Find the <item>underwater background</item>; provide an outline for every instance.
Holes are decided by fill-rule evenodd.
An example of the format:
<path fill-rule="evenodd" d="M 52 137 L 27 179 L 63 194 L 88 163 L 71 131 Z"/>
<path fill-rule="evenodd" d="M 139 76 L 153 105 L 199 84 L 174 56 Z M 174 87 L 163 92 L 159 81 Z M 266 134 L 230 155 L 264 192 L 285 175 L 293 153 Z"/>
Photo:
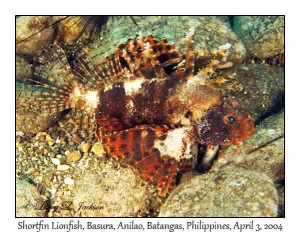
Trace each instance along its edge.
<path fill-rule="evenodd" d="M 16 213 L 18 217 L 118 217 L 122 216 L 135 217 L 173 216 L 196 217 L 284 217 L 284 41 L 284 16 L 16 16 L 16 204 Z M 155 182 L 145 182 L 138 169 L 127 168 L 107 152 L 104 142 L 95 137 L 95 125 L 79 111 L 60 108 L 58 99 L 49 102 L 46 106 L 57 111 L 47 113 L 43 112 L 40 107 L 44 100 L 35 86 L 44 80 L 38 79 L 41 74 L 58 76 L 49 87 L 57 92 L 57 80 L 62 79 L 64 70 L 74 70 L 79 63 L 78 55 L 84 52 L 84 58 L 90 64 L 100 64 L 109 56 L 114 54 L 119 45 L 128 43 L 129 38 L 133 39 L 140 35 L 146 36 L 151 35 L 158 40 L 165 38 L 169 44 L 174 45 L 178 54 L 185 55 L 187 48 L 186 36 L 194 28 L 193 43 L 195 75 L 201 69 L 208 77 L 205 83 L 220 93 L 222 103 L 229 105 L 237 105 L 249 114 L 255 125 L 255 131 L 238 145 L 220 145 L 210 157 L 208 145 L 200 146 L 191 171 L 177 175 L 174 188 L 165 196 L 158 195 Z M 223 45 L 230 45 L 226 55 L 222 54 L 221 59 L 222 64 L 211 70 L 211 66 Z M 45 59 L 45 53 L 58 45 L 65 57 L 60 54 L 49 53 L 50 58 Z M 74 132 L 78 121 L 82 130 L 80 135 Z M 107 66 L 105 73 L 109 73 L 113 66 Z M 208 91 L 207 104 L 212 100 Z M 85 87 L 91 84 L 82 82 Z M 180 62 L 176 62 L 176 66 L 180 66 Z"/>

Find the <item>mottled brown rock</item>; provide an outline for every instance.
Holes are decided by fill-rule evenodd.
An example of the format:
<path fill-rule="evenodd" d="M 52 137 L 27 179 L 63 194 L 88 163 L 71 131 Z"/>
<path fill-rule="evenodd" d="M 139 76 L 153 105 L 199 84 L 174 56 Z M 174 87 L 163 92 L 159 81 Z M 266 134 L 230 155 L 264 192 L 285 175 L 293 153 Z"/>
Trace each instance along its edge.
<path fill-rule="evenodd" d="M 44 217 L 46 216 L 47 200 L 41 197 L 35 186 L 29 183 L 25 180 L 16 179 L 16 216 L 19 217 Z"/>
<path fill-rule="evenodd" d="M 60 21 L 57 25 L 58 31 L 56 34 L 55 43 L 59 43 L 62 42 L 67 43 L 71 43 L 78 42 L 78 40 L 91 39 L 91 35 L 95 37 L 94 33 L 90 33 L 99 25 L 95 25 L 93 21 L 91 21 L 91 17 L 87 16 L 54 16 L 54 21 Z"/>
<path fill-rule="evenodd" d="M 135 217 L 144 215 L 147 211 L 150 197 L 154 194 L 149 191 L 149 187 L 145 185 L 141 185 L 139 178 L 132 169 L 128 168 L 115 167 L 111 162 L 106 163 L 102 162 L 98 169 L 89 168 L 75 181 L 76 187 L 74 191 L 74 216 L 99 217 Z"/>
<path fill-rule="evenodd" d="M 87 143 L 84 143 L 80 145 L 80 150 L 85 153 L 89 151 L 91 147 L 91 144 Z"/>
<path fill-rule="evenodd" d="M 75 162 L 81 159 L 81 154 L 79 150 L 75 151 L 70 152 L 67 156 L 67 158 L 66 162 L 69 163 Z"/>
<path fill-rule="evenodd" d="M 250 56 L 261 58 L 265 58 L 276 55 L 284 53 L 284 16 L 234 16 L 234 30 L 239 36 L 245 45 Z"/>
<path fill-rule="evenodd" d="M 285 187 L 282 185 L 277 185 L 277 187 L 279 198 L 278 213 L 278 217 L 285 217 Z"/>
<path fill-rule="evenodd" d="M 278 197 L 276 188 L 271 179 L 265 174 L 243 169 L 224 169 L 217 172 L 200 175 L 195 175 L 189 179 L 184 179 L 172 193 L 161 208 L 159 216 L 162 217 L 276 217 L 277 213 Z"/>
<path fill-rule="evenodd" d="M 107 56 L 111 55 L 119 44 L 124 43 L 130 38 L 135 38 L 137 33 L 144 36 L 151 35 L 158 39 L 166 38 L 170 43 L 174 43 L 176 48 L 185 56 L 186 46 L 184 39 L 191 28 L 195 28 L 195 34 L 194 39 L 195 43 L 194 49 L 196 53 L 196 58 L 203 57 L 210 57 L 217 51 L 219 46 L 229 43 L 232 45 L 229 56 L 229 60 L 236 62 L 244 61 L 246 50 L 243 44 L 232 30 L 230 29 L 229 24 L 222 19 L 214 16 L 135 16 L 134 19 L 138 25 L 133 23 L 130 17 L 120 17 L 113 20 L 109 20 L 105 32 L 105 36 L 101 37 L 92 44 L 90 50 L 89 59 L 94 63 L 100 62 Z"/>
<path fill-rule="evenodd" d="M 105 151 L 104 151 L 102 143 L 98 142 L 96 142 L 92 147 L 91 151 L 95 154 L 100 157 L 104 155 L 105 153 Z"/>
<path fill-rule="evenodd" d="M 36 133 L 45 131 L 53 122 L 53 118 L 51 116 L 47 116 L 42 114 L 39 114 L 33 111 L 27 111 L 26 109 L 22 108 L 17 108 L 16 111 L 16 131 L 21 132 L 25 134 L 36 134 Z"/>
<path fill-rule="evenodd" d="M 16 79 L 19 80 L 25 80 L 31 78 L 32 74 L 32 67 L 28 62 L 27 60 L 19 56 L 16 56 Z"/>
<path fill-rule="evenodd" d="M 16 23 L 16 53 L 21 54 L 28 56 L 36 56 L 40 54 L 43 47 L 48 46 L 53 42 L 53 40 L 55 29 L 55 25 L 49 26 L 54 22 L 52 16 L 22 16 L 17 18 Z M 31 37 L 29 37 L 36 33 L 38 33 Z"/>
<path fill-rule="evenodd" d="M 221 89 L 224 97 L 224 102 L 228 103 L 237 102 L 239 106 L 249 112 L 251 116 L 254 120 L 258 120 L 276 112 L 279 112 L 284 105 L 284 71 L 282 68 L 265 64 L 235 64 L 232 68 L 221 70 L 216 74 L 216 78 L 209 80 L 213 83 L 216 83 L 217 87 Z"/>
<path fill-rule="evenodd" d="M 18 83 L 16 91 L 16 131 L 22 132 L 24 134 L 35 134 L 39 132 L 44 132 L 57 121 L 57 114 L 52 114 L 50 115 L 37 109 L 35 105 L 36 100 L 33 96 L 29 86 Z"/>

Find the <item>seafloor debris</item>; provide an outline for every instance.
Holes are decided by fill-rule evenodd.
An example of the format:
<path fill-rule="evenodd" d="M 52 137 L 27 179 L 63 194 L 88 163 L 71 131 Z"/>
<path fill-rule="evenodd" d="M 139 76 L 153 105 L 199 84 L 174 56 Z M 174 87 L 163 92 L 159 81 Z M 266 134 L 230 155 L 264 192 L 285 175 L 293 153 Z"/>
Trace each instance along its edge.
<path fill-rule="evenodd" d="M 212 78 L 208 79 L 210 83 L 218 88 L 222 93 L 223 102 L 237 104 L 245 109 L 257 123 L 261 122 L 262 120 L 271 115 L 280 112 L 284 107 L 284 73 L 281 67 L 275 66 L 271 66 L 267 64 L 234 64 L 234 66 L 227 69 L 217 70 L 216 74 Z"/>
<path fill-rule="evenodd" d="M 234 16 L 234 30 L 239 36 L 243 41 L 247 49 L 248 55 L 259 58 L 266 58 L 280 55 L 284 53 L 284 16 Z"/>
<path fill-rule="evenodd" d="M 82 40 L 93 40 L 97 38 L 104 30 L 109 19 L 114 20 L 120 16 L 117 16 L 97 15 L 99 16 L 54 16 L 54 20 L 56 20 L 58 29 L 58 33 L 56 35 L 55 43 L 63 42 L 66 43 L 76 43 Z M 132 24 L 137 25 L 137 24 L 133 16 L 128 16 L 132 22 Z"/>
<path fill-rule="evenodd" d="M 277 217 L 278 199 L 276 188 L 272 181 L 267 175 L 253 171 L 244 169 L 224 169 L 217 172 L 208 173 L 203 175 L 192 175 L 192 177 L 185 179 L 174 190 L 160 209 L 159 217 Z"/>
<path fill-rule="evenodd" d="M 17 179 L 16 182 L 16 216 L 19 217 L 45 217 L 47 213 L 47 209 L 49 208 L 49 204 L 46 197 L 41 196 L 36 187 L 32 184 L 28 183 L 28 181 L 24 180 Z"/>
<path fill-rule="evenodd" d="M 38 191 L 43 191 L 43 196 L 47 197 L 47 216 L 52 217 L 89 216 L 94 217 L 99 216 L 143 216 L 156 215 L 160 204 L 160 200 L 155 193 L 155 188 L 150 184 L 144 185 L 137 172 L 129 168 L 122 168 L 117 162 L 106 156 L 99 142 L 91 143 L 91 151 L 83 153 L 80 159 L 67 164 L 67 156 L 73 152 L 77 152 L 79 148 L 85 147 L 85 144 L 76 145 L 72 141 L 63 140 L 63 138 L 53 139 L 48 133 L 40 133 L 28 141 L 18 137 L 17 147 L 17 175 L 18 179 L 30 180 L 33 185 L 29 187 L 41 187 Z M 35 216 L 32 212 L 28 212 L 28 216 Z"/>
<path fill-rule="evenodd" d="M 27 78 L 32 77 L 32 65 L 30 65 L 28 61 L 24 58 L 17 55 L 16 58 L 16 77 L 18 80 L 29 79 Z"/>
<path fill-rule="evenodd" d="M 121 216 L 126 217 L 142 216 L 149 212 L 151 199 L 153 199 L 155 190 L 154 187 L 143 185 L 139 178 L 132 169 L 126 168 L 121 168 L 116 166 L 111 162 L 100 162 L 96 165 L 92 167 L 86 168 L 82 175 L 76 181 L 76 188 L 74 191 L 73 210 L 74 216 L 89 217 L 98 217 L 113 216 L 117 217 Z"/>
<path fill-rule="evenodd" d="M 55 29 L 54 27 L 49 27 L 55 20 L 50 16 L 34 16 L 36 17 L 28 16 L 23 16 L 16 19 L 16 53 L 28 56 L 35 56 L 39 55 L 42 51 L 41 49 L 50 45 L 53 41 L 53 36 Z"/>

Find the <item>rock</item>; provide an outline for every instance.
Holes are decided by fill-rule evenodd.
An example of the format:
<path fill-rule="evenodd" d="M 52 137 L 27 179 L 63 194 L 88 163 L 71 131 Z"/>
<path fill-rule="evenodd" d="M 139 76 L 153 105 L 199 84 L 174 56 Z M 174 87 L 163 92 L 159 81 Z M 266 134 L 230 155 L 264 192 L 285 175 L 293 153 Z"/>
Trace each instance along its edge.
<path fill-rule="evenodd" d="M 49 26 L 54 22 L 52 16 L 22 16 L 16 19 L 16 54 L 22 54 L 28 56 L 36 56 L 40 54 L 43 47 L 48 46 L 53 42 L 53 39 L 55 30 L 55 26 Z M 31 37 L 29 37 L 36 33 L 37 34 Z M 46 30 L 39 31 L 44 28 Z"/>
<path fill-rule="evenodd" d="M 278 217 L 280 217 L 284 218 L 285 216 L 285 187 L 281 185 L 277 185 L 277 187 L 279 198 L 278 215 Z"/>
<path fill-rule="evenodd" d="M 20 56 L 16 55 L 16 79 L 19 80 L 25 80 L 32 77 L 32 66 L 28 63 L 29 62 Z"/>
<path fill-rule="evenodd" d="M 184 39 L 191 28 L 195 28 L 195 38 L 194 36 L 195 46 L 196 58 L 206 57 L 211 57 L 213 53 L 217 50 L 219 46 L 229 43 L 232 45 L 229 56 L 229 60 L 235 62 L 243 61 L 246 54 L 246 50 L 242 42 L 238 38 L 235 33 L 233 33 L 228 24 L 223 22 L 214 16 L 135 16 L 134 19 L 138 25 L 135 24 L 130 17 L 119 17 L 108 21 L 104 37 L 101 37 L 92 44 L 88 56 L 92 63 L 98 63 L 114 52 L 119 44 L 124 43 L 130 38 L 135 38 L 137 33 L 144 35 L 152 35 L 159 39 L 166 38 L 170 43 L 174 43 L 176 48 L 185 55 L 186 47 L 185 41 Z"/>
<path fill-rule="evenodd" d="M 271 179 L 265 174 L 243 169 L 224 169 L 214 173 L 209 173 L 202 175 L 195 175 L 188 179 L 183 179 L 179 185 L 170 195 L 160 210 L 159 217 L 277 217 L 278 196 L 276 188 Z"/>
<path fill-rule="evenodd" d="M 104 148 L 103 150 L 103 146 L 101 142 L 96 142 L 93 146 L 91 150 L 93 153 L 99 156 L 103 156 L 105 153 Z"/>
<path fill-rule="evenodd" d="M 279 112 L 284 106 L 284 94 L 285 90 L 284 85 L 284 72 L 281 67 L 267 65 L 267 64 L 236 64 L 231 68 L 218 71 L 216 78 L 209 80 L 214 83 L 218 82 L 221 84 L 216 84 L 221 90 L 224 97 L 223 99 L 225 103 L 237 102 L 239 106 L 248 112 L 255 121 L 259 121 L 269 115 L 274 114 L 274 112 Z M 226 78 L 228 78 L 225 83 L 221 82 Z"/>
<path fill-rule="evenodd" d="M 58 165 L 57 168 L 57 170 L 61 171 L 65 171 L 69 169 L 71 167 L 68 165 Z"/>
<path fill-rule="evenodd" d="M 43 183 L 48 184 L 50 184 L 52 179 L 52 175 L 53 176 L 51 172 L 47 173 L 46 172 L 43 178 Z"/>
<path fill-rule="evenodd" d="M 231 21 L 233 20 L 233 16 L 215 16 L 216 18 L 224 23 L 230 28 L 231 28 Z"/>
<path fill-rule="evenodd" d="M 39 114 L 33 111 L 28 111 L 28 110 L 21 107 L 17 107 L 16 110 L 16 131 L 19 131 L 24 133 L 25 134 L 29 134 L 27 133 L 33 134 L 37 134 L 35 133 L 46 131 L 50 126 L 53 122 L 53 118 L 50 116 Z"/>
<path fill-rule="evenodd" d="M 87 39 L 91 39 L 92 36 L 97 33 L 90 33 L 99 25 L 95 25 L 94 21 L 90 20 L 92 16 L 67 16 L 69 17 L 63 16 L 53 16 L 54 20 L 59 21 L 58 25 L 57 23 L 58 31 L 56 34 L 55 42 L 58 43 L 64 42 L 65 43 L 69 43 L 78 42 L 79 39 L 83 40 Z"/>
<path fill-rule="evenodd" d="M 56 165 L 60 165 L 60 159 L 58 158 L 51 158 L 52 163 Z"/>
<path fill-rule="evenodd" d="M 81 154 L 79 150 L 75 151 L 73 151 L 67 155 L 67 159 L 66 162 L 69 163 L 75 162 L 81 159 Z"/>
<path fill-rule="evenodd" d="M 31 174 L 35 172 L 36 171 L 34 167 L 32 167 L 28 168 L 28 170 L 24 173 L 27 174 Z"/>
<path fill-rule="evenodd" d="M 239 36 L 245 45 L 250 55 L 256 57 L 261 58 L 265 58 L 276 55 L 284 53 L 284 16 L 234 16 L 234 30 Z"/>
<path fill-rule="evenodd" d="M 262 172 L 266 174 L 275 181 L 284 180 L 284 113 L 282 113 L 272 116 L 263 121 L 255 130 L 255 133 L 250 137 L 244 141 L 243 145 L 239 146 L 232 146 L 226 150 L 222 156 L 216 160 L 214 164 L 212 169 L 220 169 L 224 167 L 230 167 L 230 168 L 243 166 L 256 171 Z"/>
<path fill-rule="evenodd" d="M 40 195 L 35 186 L 31 184 L 24 180 L 16 179 L 16 216 L 19 217 L 45 217 L 46 215 L 46 208 L 47 210 L 46 200 Z"/>
<path fill-rule="evenodd" d="M 91 147 L 91 144 L 87 143 L 84 143 L 80 145 L 80 148 L 81 152 L 85 153 L 88 152 Z"/>
<path fill-rule="evenodd" d="M 84 170 L 84 174 L 80 176 L 76 182 L 76 188 L 74 191 L 74 217 L 82 216 L 89 217 L 135 217 L 140 216 L 147 211 L 147 208 L 150 196 L 154 194 L 149 191 L 148 185 L 141 185 L 141 182 L 132 169 L 128 168 L 115 167 L 111 162 L 98 163 L 98 169 L 92 168 L 90 167 Z"/>
<path fill-rule="evenodd" d="M 64 180 L 64 183 L 68 185 L 74 185 L 74 180 L 72 178 L 68 177 L 67 176 Z"/>
<path fill-rule="evenodd" d="M 51 126 L 55 123 L 57 119 L 55 114 L 50 115 L 44 112 L 42 112 L 34 105 L 35 101 L 33 94 L 30 90 L 30 88 L 26 85 L 21 84 L 17 82 L 16 95 L 16 131 L 22 132 L 25 134 L 36 134 L 39 132 L 44 132 Z"/>

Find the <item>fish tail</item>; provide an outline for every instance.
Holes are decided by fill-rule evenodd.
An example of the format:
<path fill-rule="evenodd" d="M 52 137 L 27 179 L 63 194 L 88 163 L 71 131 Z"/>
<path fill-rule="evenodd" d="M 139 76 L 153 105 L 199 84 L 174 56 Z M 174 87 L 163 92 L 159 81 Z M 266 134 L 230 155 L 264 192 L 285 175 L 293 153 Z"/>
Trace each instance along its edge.
<path fill-rule="evenodd" d="M 63 131 L 76 142 L 82 141 L 83 137 L 89 139 L 94 137 L 95 123 L 95 112 L 99 100 L 97 86 L 89 79 L 92 75 L 88 76 L 86 75 L 81 77 L 72 69 L 65 52 L 60 46 L 55 45 L 51 48 L 44 49 L 42 55 L 35 61 L 39 64 L 35 68 L 33 77 L 28 77 L 25 81 L 26 91 L 20 94 L 25 98 L 18 98 L 20 99 L 24 99 L 22 107 L 27 107 L 35 111 L 44 115 L 62 118 L 55 127 L 59 130 Z"/>
<path fill-rule="evenodd" d="M 34 71 L 33 76 L 21 81 L 25 82 L 26 90 L 26 94 L 24 93 L 28 99 L 27 103 L 28 102 L 34 110 L 47 115 L 58 113 L 62 111 L 71 107 L 70 96 L 76 84 L 76 80 L 69 65 L 66 57 L 63 50 L 59 46 L 55 46 L 52 48 L 44 49 L 42 55 L 34 61 L 38 63 L 38 65 Z"/>

